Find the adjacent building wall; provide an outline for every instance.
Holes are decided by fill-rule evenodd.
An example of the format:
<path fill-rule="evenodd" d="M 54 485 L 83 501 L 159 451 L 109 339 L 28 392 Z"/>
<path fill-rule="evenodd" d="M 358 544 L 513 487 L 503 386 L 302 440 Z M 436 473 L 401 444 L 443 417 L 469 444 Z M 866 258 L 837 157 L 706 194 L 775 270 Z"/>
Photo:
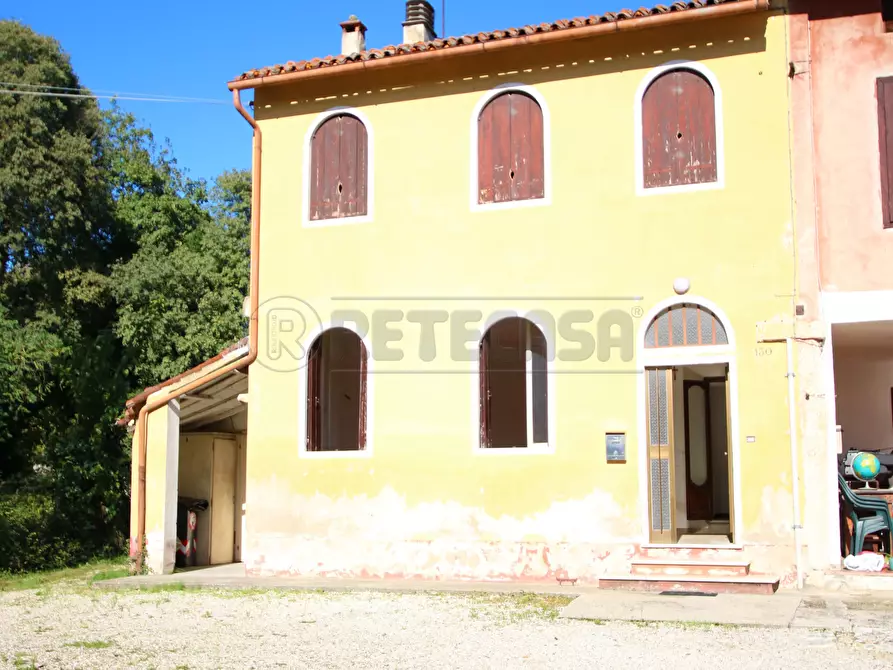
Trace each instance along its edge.
<path fill-rule="evenodd" d="M 795 29 L 791 40 L 799 45 L 794 78 L 805 81 L 812 96 L 799 95 L 797 111 L 811 110 L 811 160 L 814 166 L 815 209 L 821 284 L 825 291 L 852 291 L 887 290 L 891 288 L 889 268 L 893 260 L 893 230 L 883 228 L 876 79 L 893 75 L 893 38 L 886 32 L 880 12 L 881 0 L 849 0 L 844 3 L 833 0 L 791 1 Z M 796 119 L 806 130 L 808 117 L 800 112 Z M 808 151 L 809 147 L 804 143 L 798 152 Z M 807 180 L 810 172 L 804 171 L 802 177 Z"/>
<path fill-rule="evenodd" d="M 880 320 L 892 287 L 888 269 L 893 258 L 893 230 L 883 228 L 876 78 L 893 75 L 893 42 L 881 19 L 881 0 L 790 0 L 789 7 L 791 117 L 798 262 L 797 301 L 805 310 L 797 322 L 797 335 L 806 339 L 797 345 L 798 418 L 805 472 L 804 528 L 811 548 L 810 563 L 813 568 L 840 565 L 839 549 L 835 425 L 835 386 L 835 370 L 842 371 L 831 338 L 831 326 L 840 314 L 861 312 L 855 320 L 872 320 L 871 310 L 860 307 L 874 303 Z M 866 300 L 859 300 L 858 292 L 886 291 Z M 850 299 L 861 304 L 850 311 L 844 303 Z M 834 296 L 835 310 L 828 310 L 829 296 Z M 853 438 L 852 431 L 846 431 L 845 440 Z"/>

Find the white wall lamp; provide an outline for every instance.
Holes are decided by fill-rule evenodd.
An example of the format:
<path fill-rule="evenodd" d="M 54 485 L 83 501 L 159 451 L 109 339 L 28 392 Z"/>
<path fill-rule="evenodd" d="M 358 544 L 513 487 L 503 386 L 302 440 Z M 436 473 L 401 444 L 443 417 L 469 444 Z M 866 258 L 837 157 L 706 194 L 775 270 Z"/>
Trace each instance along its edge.
<path fill-rule="evenodd" d="M 673 283 L 673 288 L 676 294 L 683 295 L 687 293 L 690 289 L 690 280 L 686 278 L 681 277 L 675 279 Z"/>

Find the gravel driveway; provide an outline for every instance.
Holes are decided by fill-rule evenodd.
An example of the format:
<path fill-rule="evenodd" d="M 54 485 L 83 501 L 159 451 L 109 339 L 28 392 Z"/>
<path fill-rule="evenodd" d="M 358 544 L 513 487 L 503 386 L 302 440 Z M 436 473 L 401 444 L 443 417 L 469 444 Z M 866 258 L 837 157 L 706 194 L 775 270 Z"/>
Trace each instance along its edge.
<path fill-rule="evenodd" d="M 548 596 L 367 593 L 245 592 L 206 591 L 108 592 L 40 590 L 0 593 L 0 666 L 26 668 L 349 668 L 611 668 L 642 667 L 722 670 L 788 668 L 893 668 L 893 649 L 870 648 L 851 635 L 799 630 L 586 622 L 557 619 L 558 610 L 568 599 Z"/>

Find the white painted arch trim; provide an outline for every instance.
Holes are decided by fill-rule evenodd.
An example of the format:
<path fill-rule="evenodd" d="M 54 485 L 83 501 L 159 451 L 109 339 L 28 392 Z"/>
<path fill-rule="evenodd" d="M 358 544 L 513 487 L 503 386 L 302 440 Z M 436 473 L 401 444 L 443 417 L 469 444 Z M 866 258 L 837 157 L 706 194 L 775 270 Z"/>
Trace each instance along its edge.
<path fill-rule="evenodd" d="M 731 416 L 731 455 L 733 467 L 733 480 L 731 484 L 733 498 L 735 534 L 732 540 L 737 544 L 742 544 L 744 540 L 740 454 L 740 425 L 737 360 L 735 354 L 736 341 L 734 331 L 728 318 L 721 308 L 713 302 L 700 296 L 687 295 L 668 298 L 654 305 L 641 320 L 637 341 L 637 366 L 639 373 L 637 381 L 637 417 L 639 476 L 639 506 L 641 517 L 642 542 L 650 542 L 649 505 L 649 475 L 647 433 L 647 383 L 645 369 L 650 367 L 720 364 L 728 364 Z M 683 303 L 698 305 L 713 312 L 726 330 L 729 344 L 709 347 L 697 346 L 645 349 L 645 337 L 648 327 L 655 317 L 669 307 Z"/>
<path fill-rule="evenodd" d="M 487 211 L 530 207 L 549 206 L 552 202 L 552 159 L 551 117 L 549 107 L 544 96 L 534 87 L 518 83 L 504 83 L 485 93 L 478 101 L 474 108 L 470 122 L 470 207 L 471 211 Z M 541 108 L 543 119 L 544 185 L 544 197 L 536 199 L 484 204 L 479 203 L 478 162 L 478 143 L 479 139 L 478 122 L 485 107 L 496 97 L 513 91 L 523 93 L 534 99 Z"/>
<path fill-rule="evenodd" d="M 368 334 L 359 332 L 357 324 L 351 322 L 337 323 L 329 322 L 316 327 L 303 342 L 308 352 L 313 343 L 325 332 L 334 328 L 344 328 L 356 334 L 363 342 L 366 352 L 366 449 L 354 451 L 327 451 L 311 452 L 306 449 L 306 412 L 308 388 L 307 367 L 301 367 L 298 372 L 298 447 L 299 458 L 319 460 L 346 459 L 369 459 L 373 457 L 375 432 L 374 427 L 375 378 L 371 339 Z"/>
<path fill-rule="evenodd" d="M 472 454 L 476 455 L 496 457 L 527 455 L 550 455 L 555 453 L 557 430 L 556 376 L 554 368 L 556 353 L 556 345 L 555 334 L 548 328 L 543 328 L 537 323 L 535 318 L 528 318 L 529 310 L 504 309 L 490 315 L 484 323 L 480 333 L 485 334 L 497 323 L 509 318 L 521 318 L 530 321 L 544 336 L 547 346 L 546 356 L 548 443 L 544 445 L 532 445 L 527 447 L 509 448 L 483 448 L 480 443 L 480 357 L 477 353 L 470 368 L 471 373 L 471 413 L 470 417 Z M 477 350 L 479 353 L 480 339 L 477 343 Z"/>
<path fill-rule="evenodd" d="M 339 105 L 317 115 L 306 132 L 303 144 L 302 191 L 302 227 L 313 228 L 369 223 L 374 220 L 375 187 L 374 150 L 375 144 L 373 127 L 369 119 L 363 112 L 356 108 Z M 367 214 L 362 216 L 336 218 L 313 221 L 310 218 L 310 196 L 311 144 L 313 136 L 321 125 L 331 118 L 340 115 L 348 115 L 357 118 L 365 127 L 367 134 Z"/>
<path fill-rule="evenodd" d="M 634 159 L 636 186 L 636 194 L 640 196 L 724 189 L 725 182 L 724 133 L 722 91 L 718 79 L 712 71 L 700 62 L 687 60 L 673 60 L 656 67 L 649 72 L 640 83 L 635 95 L 634 106 Z M 644 147 L 642 105 L 644 94 L 652 83 L 667 72 L 680 69 L 689 70 L 703 76 L 710 84 L 714 93 L 714 102 L 716 141 L 717 180 L 715 182 L 652 188 L 645 188 L 644 184 L 643 145 Z"/>

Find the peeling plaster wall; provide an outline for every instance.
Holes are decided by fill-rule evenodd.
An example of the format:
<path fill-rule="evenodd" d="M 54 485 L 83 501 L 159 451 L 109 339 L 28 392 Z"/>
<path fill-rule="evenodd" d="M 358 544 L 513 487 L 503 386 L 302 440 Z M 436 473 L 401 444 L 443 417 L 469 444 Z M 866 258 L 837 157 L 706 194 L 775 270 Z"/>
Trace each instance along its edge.
<path fill-rule="evenodd" d="M 648 511 L 640 505 L 640 477 L 636 363 L 613 351 L 610 360 L 554 361 L 551 381 L 549 423 L 555 434 L 546 453 L 477 452 L 476 354 L 456 353 L 449 324 L 437 325 L 435 359 L 421 357 L 419 325 L 397 321 L 399 359 L 383 355 L 372 337 L 369 383 L 369 453 L 305 454 L 302 449 L 306 381 L 301 357 L 320 323 L 331 323 L 337 310 L 355 310 L 372 322 L 376 313 L 431 308 L 480 312 L 483 318 L 499 310 L 547 310 L 557 318 L 571 310 L 621 310 L 632 315 L 635 332 L 644 327 L 636 317 L 673 294 L 673 279 L 685 275 L 696 293 L 722 306 L 737 336 L 740 472 L 743 526 L 735 530 L 777 572 L 786 574 L 793 563 L 784 347 L 765 354 L 758 342 L 756 324 L 790 317 L 793 279 L 784 16 L 760 15 L 513 52 L 511 65 L 484 58 L 471 70 L 440 71 L 444 83 L 421 82 L 401 91 L 391 71 L 368 72 L 363 80 L 319 78 L 296 91 L 287 86 L 258 90 L 256 109 L 264 134 L 260 350 L 249 379 L 246 514 L 243 560 L 255 572 L 387 578 L 552 579 L 561 574 L 592 580 L 605 570 L 621 571 L 643 537 Z M 722 189 L 639 197 L 635 190 L 633 105 L 638 87 L 652 67 L 682 57 L 703 61 L 722 84 L 726 182 Z M 475 104 L 493 87 L 511 81 L 531 85 L 545 98 L 550 111 L 552 202 L 546 206 L 471 213 L 468 200 L 472 153 L 470 125 Z M 301 226 L 301 167 L 305 140 L 318 113 L 351 103 L 369 120 L 375 180 L 374 220 L 361 225 Z M 605 457 L 605 432 L 625 432 L 627 463 L 608 464 Z M 406 137 L 425 137 L 427 156 L 437 156 L 437 166 L 419 165 L 417 146 Z M 289 313 L 296 323 L 289 340 L 272 328 Z M 642 296 L 642 300 L 576 298 L 572 296 Z M 580 132 L 581 109 L 591 127 L 610 132 Z"/>
<path fill-rule="evenodd" d="M 563 570 L 573 577 L 589 576 L 605 553 L 608 546 L 632 540 L 627 535 L 632 525 L 621 507 L 606 493 L 595 490 L 579 501 L 555 501 L 543 511 L 520 519 L 507 514 L 496 516 L 479 507 L 464 506 L 454 501 L 422 503 L 410 509 L 405 498 L 388 486 L 373 496 L 347 495 L 334 499 L 319 494 L 307 496 L 292 493 L 287 486 L 275 480 L 252 497 L 252 506 L 281 510 L 260 520 L 253 516 L 247 549 L 247 567 L 264 572 L 310 575 L 348 575 L 366 577 L 398 577 L 493 579 L 554 579 L 557 571 Z"/>

